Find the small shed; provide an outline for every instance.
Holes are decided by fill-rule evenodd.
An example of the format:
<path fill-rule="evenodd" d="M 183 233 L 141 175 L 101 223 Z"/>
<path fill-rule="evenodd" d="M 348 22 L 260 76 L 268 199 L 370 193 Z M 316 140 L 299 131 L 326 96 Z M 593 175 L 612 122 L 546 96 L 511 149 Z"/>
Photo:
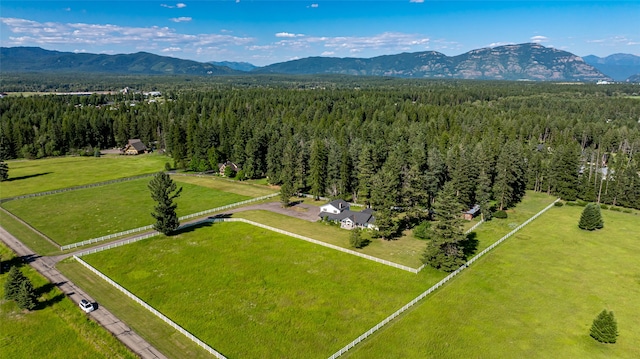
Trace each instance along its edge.
<path fill-rule="evenodd" d="M 230 161 L 226 161 L 225 163 L 219 163 L 218 166 L 219 169 L 219 173 L 221 176 L 225 176 L 225 172 L 227 168 L 228 167 L 229 167 L 236 173 L 241 169 L 234 163 Z"/>
<path fill-rule="evenodd" d="M 463 214 L 464 219 L 467 220 L 471 221 L 472 219 L 480 213 L 480 205 L 477 204 L 472 207 L 472 208 L 465 212 Z"/>
<path fill-rule="evenodd" d="M 123 151 L 124 154 L 131 155 L 136 155 L 140 154 L 145 153 L 147 152 L 147 148 L 145 144 L 139 139 L 130 139 L 125 147 Z"/>

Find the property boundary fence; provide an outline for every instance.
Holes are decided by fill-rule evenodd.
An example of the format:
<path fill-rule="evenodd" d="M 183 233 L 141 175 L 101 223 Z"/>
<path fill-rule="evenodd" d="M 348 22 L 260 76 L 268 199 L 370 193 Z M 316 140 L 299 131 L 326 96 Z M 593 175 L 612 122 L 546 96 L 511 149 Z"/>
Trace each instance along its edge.
<path fill-rule="evenodd" d="M 0 198 L 0 203 L 9 202 L 7 201 L 43 196 L 72 191 L 83 189 L 103 186 L 111 184 L 135 180 L 147 177 L 153 176 L 155 174 L 145 174 L 142 175 L 112 180 L 90 184 L 48 191 L 17 196 L 1 199 Z"/>
<path fill-rule="evenodd" d="M 73 243 L 68 245 L 60 246 L 60 250 L 66 250 L 79 247 L 86 245 L 116 238 L 153 229 L 153 225 L 149 225 L 147 226 L 141 227 L 121 232 L 103 236 L 79 242 Z M 276 193 L 272 194 L 234 203 L 220 207 L 215 208 L 184 216 L 180 217 L 179 220 L 186 220 L 206 215 L 211 213 L 216 212 L 250 203 L 259 201 L 279 195 Z"/>
<path fill-rule="evenodd" d="M 76 255 L 74 255 L 74 259 L 104 280 L 136 302 L 141 305 L 146 309 L 172 327 L 191 340 L 211 354 L 220 359 L 226 359 L 226 357 L 205 343 L 154 308 L 136 296 L 101 272 L 90 265 Z"/>
<path fill-rule="evenodd" d="M 319 245 L 343 252 L 380 263 L 389 266 L 414 273 L 418 273 L 418 269 L 409 267 L 361 253 L 348 249 L 334 245 L 310 238 L 269 226 L 242 218 L 212 218 L 210 222 L 241 222 L 249 224 L 272 231 Z"/>
<path fill-rule="evenodd" d="M 451 273 L 414 299 L 373 327 L 329 357 L 329 359 L 334 359 L 339 357 L 358 344 L 394 319 L 440 287 L 453 278 L 470 265 L 528 224 L 553 206 L 560 199 L 556 199 L 554 202 L 517 227 L 506 235 L 478 254 L 464 264 L 455 271 Z"/>

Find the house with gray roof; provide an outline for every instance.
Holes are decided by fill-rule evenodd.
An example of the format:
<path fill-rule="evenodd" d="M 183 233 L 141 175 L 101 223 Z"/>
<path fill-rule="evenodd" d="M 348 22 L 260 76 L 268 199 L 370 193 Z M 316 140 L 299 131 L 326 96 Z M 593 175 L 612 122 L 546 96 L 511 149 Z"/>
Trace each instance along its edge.
<path fill-rule="evenodd" d="M 350 206 L 348 202 L 338 199 L 322 206 L 321 206 L 319 215 L 323 220 L 336 222 L 340 223 L 340 227 L 344 229 L 364 228 L 377 229 L 375 225 L 375 218 L 371 209 L 366 209 L 360 212 L 350 210 Z"/>

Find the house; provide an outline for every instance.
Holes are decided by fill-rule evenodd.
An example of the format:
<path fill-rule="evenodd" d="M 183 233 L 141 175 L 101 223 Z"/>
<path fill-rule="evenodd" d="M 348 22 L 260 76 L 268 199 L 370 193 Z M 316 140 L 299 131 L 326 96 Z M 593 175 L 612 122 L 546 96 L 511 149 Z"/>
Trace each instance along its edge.
<path fill-rule="evenodd" d="M 463 213 L 463 218 L 470 221 L 476 216 L 480 213 L 480 205 L 477 204 L 467 211 Z"/>
<path fill-rule="evenodd" d="M 330 221 L 339 222 L 341 228 L 346 229 L 362 228 L 377 229 L 375 225 L 375 218 L 371 209 L 366 209 L 361 212 L 351 211 L 349 203 L 343 200 L 339 199 L 331 202 L 320 207 L 320 211 L 319 215 L 323 220 Z"/>
<path fill-rule="evenodd" d="M 341 199 L 337 199 L 330 202 L 320 207 L 320 213 L 325 212 L 329 213 L 336 214 L 340 213 L 345 210 L 350 210 L 350 206 L 349 203 Z"/>
<path fill-rule="evenodd" d="M 227 169 L 227 167 L 230 167 L 236 174 L 240 169 L 236 164 L 230 161 L 226 161 L 225 163 L 219 163 L 218 166 L 219 169 L 219 173 L 221 176 L 225 176 L 225 172 Z"/>
<path fill-rule="evenodd" d="M 130 139 L 125 147 L 123 151 L 124 154 L 131 155 L 136 155 L 140 154 L 145 153 L 147 152 L 147 148 L 144 144 L 140 139 Z"/>

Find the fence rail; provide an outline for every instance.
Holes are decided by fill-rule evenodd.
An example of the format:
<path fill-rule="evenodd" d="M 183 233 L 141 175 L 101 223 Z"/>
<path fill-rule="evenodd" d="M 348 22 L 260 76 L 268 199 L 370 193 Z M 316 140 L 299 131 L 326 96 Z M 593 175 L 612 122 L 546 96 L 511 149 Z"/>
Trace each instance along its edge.
<path fill-rule="evenodd" d="M 177 324 L 160 312 L 136 296 L 101 272 L 78 257 L 74 255 L 74 259 L 75 259 L 84 266 L 133 300 L 142 306 L 156 316 L 188 338 L 217 358 L 222 359 L 226 359 L 226 357 Z"/>
<path fill-rule="evenodd" d="M 111 184 L 135 180 L 147 177 L 153 176 L 155 174 L 145 174 L 143 175 L 123 178 L 101 182 L 79 186 L 77 186 L 66 188 L 48 191 L 17 196 L 1 199 L 0 198 L 0 203 L 9 202 L 7 201 L 29 198 L 49 195 L 66 192 L 89 188 L 99 187 Z"/>
<path fill-rule="evenodd" d="M 303 236 L 283 230 L 256 222 L 242 218 L 216 218 L 209 220 L 212 222 L 241 222 L 249 224 L 272 231 L 309 242 L 336 250 L 353 255 L 380 263 L 389 266 L 414 273 L 418 273 L 418 269 L 402 265 L 365 254 L 341 247 Z"/>
<path fill-rule="evenodd" d="M 364 333 L 329 357 L 329 359 L 334 359 L 339 357 L 381 328 L 434 291 L 442 286 L 457 275 L 462 271 L 484 255 L 532 221 L 552 207 L 560 199 L 556 199 L 553 203 L 546 207 L 497 241 L 465 263 L 455 271 L 451 273 L 407 304 Z"/>
<path fill-rule="evenodd" d="M 146 226 L 128 230 L 83 241 L 74 243 L 68 245 L 60 246 L 60 250 L 66 250 L 79 247 L 86 245 L 91 244 L 124 236 L 135 233 L 151 230 L 153 229 L 153 225 Z M 215 208 L 184 216 L 180 217 L 179 220 L 185 220 L 202 216 L 212 213 L 228 209 L 250 203 L 259 201 L 273 197 L 278 195 L 278 193 L 268 195 L 234 203 L 220 207 Z"/>

